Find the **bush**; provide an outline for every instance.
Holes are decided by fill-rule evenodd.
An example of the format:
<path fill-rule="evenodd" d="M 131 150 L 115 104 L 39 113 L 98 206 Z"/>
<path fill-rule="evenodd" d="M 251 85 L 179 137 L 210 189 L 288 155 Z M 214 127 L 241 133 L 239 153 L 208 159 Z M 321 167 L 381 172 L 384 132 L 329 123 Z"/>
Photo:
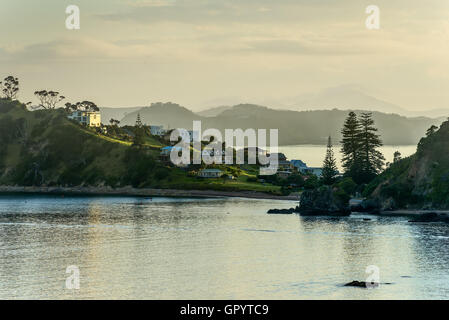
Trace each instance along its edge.
<path fill-rule="evenodd" d="M 345 193 L 349 195 L 353 195 L 355 192 L 357 188 L 357 184 L 349 177 L 347 177 L 345 178 L 337 184 L 338 188 L 342 189 Z"/>

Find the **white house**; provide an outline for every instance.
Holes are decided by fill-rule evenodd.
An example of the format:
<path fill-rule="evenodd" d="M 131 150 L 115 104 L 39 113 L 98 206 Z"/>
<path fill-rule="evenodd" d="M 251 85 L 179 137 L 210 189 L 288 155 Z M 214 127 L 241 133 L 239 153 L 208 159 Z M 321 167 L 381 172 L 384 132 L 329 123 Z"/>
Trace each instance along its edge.
<path fill-rule="evenodd" d="M 198 176 L 204 178 L 217 178 L 221 177 L 224 173 L 222 170 L 216 169 L 203 169 L 198 172 Z"/>
<path fill-rule="evenodd" d="M 308 174 L 312 174 L 318 177 L 321 177 L 323 169 L 319 167 L 307 167 L 305 168 L 300 170 L 301 173 Z"/>
<path fill-rule="evenodd" d="M 158 126 L 150 125 L 150 131 L 152 135 L 157 136 L 163 136 L 166 132 L 166 130 L 162 127 L 164 126 Z"/>
<path fill-rule="evenodd" d="M 75 120 L 84 125 L 91 127 L 100 127 L 101 125 L 101 116 L 100 112 L 96 111 L 75 111 L 70 115 L 67 117 L 70 119 Z"/>
<path fill-rule="evenodd" d="M 181 147 L 173 146 L 166 146 L 168 147 L 163 147 L 160 154 L 161 156 L 165 156 L 169 157 L 173 149 L 174 150 L 178 152 L 182 151 L 182 149 Z"/>

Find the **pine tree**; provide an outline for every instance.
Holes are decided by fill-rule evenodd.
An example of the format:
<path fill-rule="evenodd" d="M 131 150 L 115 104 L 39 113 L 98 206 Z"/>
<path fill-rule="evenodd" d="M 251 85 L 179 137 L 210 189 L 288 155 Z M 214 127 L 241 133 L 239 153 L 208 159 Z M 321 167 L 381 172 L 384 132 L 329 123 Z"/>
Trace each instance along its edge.
<path fill-rule="evenodd" d="M 323 183 L 327 185 L 332 185 L 335 181 L 336 176 L 338 173 L 338 171 L 335 158 L 334 156 L 332 143 L 331 136 L 329 136 L 328 139 L 326 155 L 324 161 L 322 175 Z"/>
<path fill-rule="evenodd" d="M 140 127 L 141 128 L 143 126 L 141 121 L 140 112 L 139 114 L 138 112 L 137 117 L 135 125 L 136 127 Z"/>
<path fill-rule="evenodd" d="M 341 151 L 343 155 L 342 160 L 342 165 L 345 171 L 345 174 L 351 177 L 354 177 L 360 174 L 360 145 L 359 136 L 361 132 L 361 125 L 355 113 L 351 111 L 346 119 L 344 123 L 343 129 L 341 131 L 342 135 L 342 139 L 341 141 L 342 147 Z"/>
<path fill-rule="evenodd" d="M 133 145 L 138 146 L 142 146 L 144 143 L 144 131 L 140 116 L 140 112 L 139 114 L 138 112 L 134 130 L 134 134 Z"/>
<path fill-rule="evenodd" d="M 361 182 L 366 183 L 372 180 L 382 169 L 385 159 L 383 155 L 377 148 L 383 145 L 379 135 L 377 133 L 378 129 L 374 127 L 374 121 L 372 118 L 372 113 L 362 113 L 360 120 L 361 129 L 357 136 L 360 146 L 360 153 L 361 175 L 355 179 Z"/>

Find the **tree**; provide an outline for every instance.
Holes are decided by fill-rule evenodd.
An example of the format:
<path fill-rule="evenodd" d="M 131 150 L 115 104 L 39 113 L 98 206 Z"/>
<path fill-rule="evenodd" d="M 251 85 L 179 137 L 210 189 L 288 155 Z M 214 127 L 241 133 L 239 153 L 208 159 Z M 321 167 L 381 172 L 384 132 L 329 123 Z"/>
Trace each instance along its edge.
<path fill-rule="evenodd" d="M 138 127 L 142 127 L 143 125 L 141 121 L 140 113 L 137 114 L 136 122 L 135 126 Z"/>
<path fill-rule="evenodd" d="M 140 113 L 138 113 L 134 130 L 134 134 L 133 145 L 141 147 L 144 143 L 144 131 L 140 116 Z"/>
<path fill-rule="evenodd" d="M 111 126 L 115 126 L 115 127 L 119 125 L 120 123 L 120 121 L 118 120 L 114 120 L 116 119 L 111 118 L 109 122 L 110 122 Z"/>
<path fill-rule="evenodd" d="M 227 174 L 223 174 L 221 177 L 222 181 L 223 179 L 223 184 L 227 183 L 226 182 L 226 180 L 227 180 L 231 177 Z"/>
<path fill-rule="evenodd" d="M 393 163 L 395 163 L 399 161 L 400 159 L 401 161 L 401 153 L 399 151 L 395 151 L 394 154 Z"/>
<path fill-rule="evenodd" d="M 437 126 L 433 125 L 426 131 L 426 136 L 429 136 L 435 133 L 438 128 Z"/>
<path fill-rule="evenodd" d="M 331 136 L 329 136 L 328 139 L 326 155 L 324 161 L 322 175 L 323 183 L 327 185 L 332 185 L 335 181 L 336 176 L 338 173 L 338 171 L 335 158 L 334 156 L 332 143 Z"/>
<path fill-rule="evenodd" d="M 116 119 L 111 118 L 109 121 L 111 125 L 110 130 L 109 128 L 108 133 L 113 135 L 117 135 L 118 126 L 120 123 L 120 121 L 118 120 L 114 120 Z"/>
<path fill-rule="evenodd" d="M 39 108 L 50 109 L 54 109 L 56 108 L 58 103 L 65 99 L 65 97 L 59 94 L 59 92 L 54 91 L 40 90 L 42 91 L 38 91 L 34 92 L 34 94 L 38 99 L 41 103 L 36 107 Z"/>
<path fill-rule="evenodd" d="M 90 101 L 81 101 L 83 102 L 78 102 L 74 104 L 68 103 L 65 104 L 65 109 L 69 112 L 79 111 L 94 112 L 99 112 L 100 110 L 96 104 Z"/>
<path fill-rule="evenodd" d="M 3 82 L 0 82 L 0 87 L 6 99 L 12 100 L 16 99 L 19 89 L 19 79 L 12 76 L 9 76 L 5 78 Z"/>
<path fill-rule="evenodd" d="M 372 180 L 383 168 L 385 159 L 383 155 L 377 148 L 383 145 L 379 135 L 376 133 L 378 129 L 374 127 L 374 121 L 372 118 L 372 113 L 362 113 L 360 119 L 361 131 L 357 134 L 357 138 L 360 148 L 360 153 L 361 175 L 356 177 L 355 181 L 361 183 L 366 183 Z"/>
<path fill-rule="evenodd" d="M 351 111 L 345 121 L 343 127 L 341 131 L 342 135 L 342 139 L 341 142 L 342 146 L 341 151 L 343 155 L 342 160 L 342 165 L 345 170 L 345 174 L 348 176 L 354 176 L 359 174 L 360 170 L 360 143 L 359 139 L 361 131 L 361 125 L 355 113 Z"/>

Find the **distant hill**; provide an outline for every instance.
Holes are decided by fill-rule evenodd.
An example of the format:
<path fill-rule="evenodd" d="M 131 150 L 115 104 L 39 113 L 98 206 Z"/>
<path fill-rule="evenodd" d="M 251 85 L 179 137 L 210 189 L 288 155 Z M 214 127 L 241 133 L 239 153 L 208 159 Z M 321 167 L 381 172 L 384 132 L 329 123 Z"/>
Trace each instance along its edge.
<path fill-rule="evenodd" d="M 342 86 L 324 89 L 316 93 L 301 95 L 289 101 L 292 106 L 299 110 L 313 110 L 337 108 L 343 110 L 352 109 L 376 111 L 386 113 L 394 113 L 402 115 L 407 115 L 408 111 L 396 105 L 376 98 L 363 92 L 363 91 L 355 86 L 347 85 L 346 86 Z"/>
<path fill-rule="evenodd" d="M 429 108 L 428 110 L 418 111 L 411 111 L 408 113 L 412 116 L 421 116 L 433 118 L 448 118 L 449 116 L 449 108 L 443 108 L 433 109 Z"/>
<path fill-rule="evenodd" d="M 192 120 L 201 120 L 203 129 L 209 128 L 226 129 L 246 128 L 263 129 L 279 129 L 279 143 L 283 145 L 306 144 L 325 144 L 330 134 L 336 142 L 340 140 L 340 130 L 348 111 L 338 110 L 293 111 L 289 110 L 277 110 L 261 106 L 249 104 L 243 104 L 235 106 L 223 111 L 216 116 L 206 117 L 196 114 L 185 108 L 173 103 L 156 103 L 139 111 L 144 123 L 151 124 L 160 124 L 166 127 L 192 129 Z M 432 119 L 424 117 L 409 118 L 395 114 L 389 114 L 378 112 L 373 112 L 373 117 L 385 144 L 392 145 L 399 145 L 416 144 L 431 125 L 439 125 L 444 119 Z M 122 120 L 122 124 L 134 125 L 137 114 L 136 111 L 129 114 Z"/>
<path fill-rule="evenodd" d="M 233 108 L 231 107 L 233 106 L 218 106 L 220 107 L 216 107 L 212 108 L 197 112 L 195 113 L 203 117 L 213 117 L 217 116 L 223 112 L 228 110 Z"/>
<path fill-rule="evenodd" d="M 144 124 L 150 125 L 162 125 L 167 128 L 182 128 L 191 129 L 193 120 L 204 120 L 204 118 L 177 104 L 169 102 L 165 103 L 157 102 L 148 107 L 144 107 L 136 111 L 128 113 L 121 121 L 121 125 L 134 125 L 138 114 L 139 113 Z"/>
<path fill-rule="evenodd" d="M 365 194 L 378 201 L 383 209 L 425 208 L 428 209 L 449 209 L 449 121 L 445 121 L 436 132 L 424 138 L 419 142 L 416 154 L 392 164 L 388 169 L 374 180 L 368 187 Z"/>
<path fill-rule="evenodd" d="M 108 125 L 111 118 L 115 119 L 116 120 L 120 120 L 130 113 L 138 110 L 142 108 L 143 107 L 133 107 L 125 108 L 127 107 L 118 108 L 100 107 L 101 119 L 103 124 Z"/>

